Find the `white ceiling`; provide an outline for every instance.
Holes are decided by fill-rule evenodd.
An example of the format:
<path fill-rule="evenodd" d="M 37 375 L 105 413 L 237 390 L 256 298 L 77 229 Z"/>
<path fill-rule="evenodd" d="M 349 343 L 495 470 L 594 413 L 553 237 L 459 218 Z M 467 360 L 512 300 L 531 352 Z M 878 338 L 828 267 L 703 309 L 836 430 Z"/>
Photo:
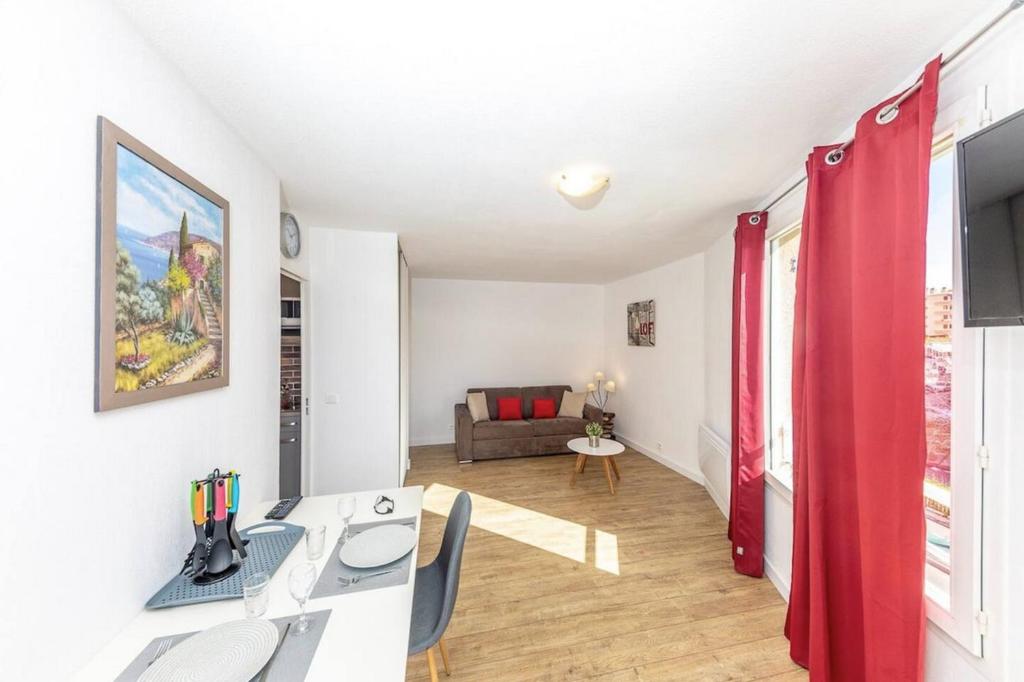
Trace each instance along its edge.
<path fill-rule="evenodd" d="M 280 176 L 289 205 L 304 225 L 398 232 L 415 276 L 550 281 L 606 282 L 697 252 L 731 228 L 736 212 L 749 209 L 798 170 L 812 145 L 832 142 L 858 115 L 923 64 L 966 22 L 992 5 L 991 0 L 765 0 L 758 2 L 523 1 L 503 4 L 464 0 L 449 2 L 281 2 L 277 0 L 221 0 L 217 2 L 117 1 L 121 8 Z M 606 170 L 613 180 L 602 202 L 588 211 L 573 207 L 552 188 L 559 170 L 578 165 Z"/>

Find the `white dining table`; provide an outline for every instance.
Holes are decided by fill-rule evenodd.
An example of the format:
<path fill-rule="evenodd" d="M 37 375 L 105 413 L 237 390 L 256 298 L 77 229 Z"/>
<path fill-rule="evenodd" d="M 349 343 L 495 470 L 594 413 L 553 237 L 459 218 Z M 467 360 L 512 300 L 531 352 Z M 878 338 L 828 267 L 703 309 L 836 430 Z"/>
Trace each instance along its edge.
<path fill-rule="evenodd" d="M 311 681 L 400 681 L 405 679 L 418 543 L 412 554 L 408 582 L 404 584 L 309 600 L 306 611 L 332 610 L 306 678 Z M 238 598 L 200 604 L 142 611 L 75 676 L 75 680 L 114 680 L 152 639 L 172 634 L 201 630 L 217 624 L 245 617 L 243 600 Z M 350 493 L 358 500 L 351 524 L 415 517 L 417 533 L 420 528 L 423 486 L 408 487 Z M 342 494 L 304 497 L 284 522 L 305 526 L 326 525 L 325 555 L 314 562 L 319 572 L 328 561 L 339 561 L 333 547 L 342 530 L 342 521 L 337 512 L 337 502 Z M 289 595 L 287 575 L 293 566 L 307 561 L 305 539 L 300 539 L 271 579 L 269 605 L 265 618 L 298 615 L 298 603 Z M 278 500 L 245 506 L 244 499 L 236 528 L 242 529 L 264 521 L 263 516 Z M 393 514 L 377 515 L 371 506 L 382 493 L 396 501 Z M 176 567 L 169 567 L 168 580 Z"/>

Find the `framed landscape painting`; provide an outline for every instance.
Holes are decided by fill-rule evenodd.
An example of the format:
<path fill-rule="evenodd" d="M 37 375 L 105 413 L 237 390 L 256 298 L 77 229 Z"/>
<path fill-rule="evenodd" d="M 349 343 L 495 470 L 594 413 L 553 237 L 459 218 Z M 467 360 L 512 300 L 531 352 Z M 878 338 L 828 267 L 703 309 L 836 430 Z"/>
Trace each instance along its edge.
<path fill-rule="evenodd" d="M 629 346 L 655 347 L 655 303 L 654 299 L 627 304 L 627 341 Z"/>
<path fill-rule="evenodd" d="M 98 167 L 95 400 L 96 412 L 221 387 L 228 385 L 229 315 L 229 202 L 105 118 L 98 117 Z"/>

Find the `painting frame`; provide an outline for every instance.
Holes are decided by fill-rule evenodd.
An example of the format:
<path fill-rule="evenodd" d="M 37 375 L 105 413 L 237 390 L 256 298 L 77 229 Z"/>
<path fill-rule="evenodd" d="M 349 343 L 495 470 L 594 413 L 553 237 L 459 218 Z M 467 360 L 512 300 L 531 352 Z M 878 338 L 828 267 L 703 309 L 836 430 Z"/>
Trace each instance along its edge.
<path fill-rule="evenodd" d="M 97 116 L 97 167 L 95 313 L 94 412 L 101 412 L 224 387 L 230 384 L 230 206 L 227 200 L 130 134 L 102 116 Z M 187 382 L 117 391 L 116 379 L 118 368 L 116 314 L 118 239 L 118 150 L 119 146 L 221 210 L 222 214 L 220 241 L 217 256 L 219 274 L 217 292 L 220 304 L 216 320 L 219 327 L 217 375 L 206 378 L 190 378 Z M 186 242 L 190 238 L 186 230 Z"/>
<path fill-rule="evenodd" d="M 627 304 L 627 345 L 637 347 L 655 347 L 656 311 L 654 298 Z"/>

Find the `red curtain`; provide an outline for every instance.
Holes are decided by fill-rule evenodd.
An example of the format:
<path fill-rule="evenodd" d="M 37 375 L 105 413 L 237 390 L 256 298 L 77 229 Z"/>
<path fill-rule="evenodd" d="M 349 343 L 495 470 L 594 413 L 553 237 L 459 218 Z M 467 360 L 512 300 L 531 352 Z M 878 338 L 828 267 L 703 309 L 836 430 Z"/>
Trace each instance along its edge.
<path fill-rule="evenodd" d="M 795 461 L 793 573 L 786 629 L 794 661 L 809 668 L 811 680 L 899 682 L 922 679 L 924 555 L 923 485 L 925 457 L 923 306 L 925 271 L 928 180 L 937 94 L 939 59 L 927 66 L 921 89 L 900 106 L 899 115 L 889 123 L 876 123 L 876 114 L 888 101 L 867 112 L 857 123 L 855 141 L 834 166 L 825 160 L 834 147 L 816 148 L 807 161 L 808 184 L 798 265 L 793 358 L 793 410 Z"/>
<path fill-rule="evenodd" d="M 731 493 L 728 537 L 732 541 L 734 567 L 737 572 L 756 577 L 763 576 L 764 516 L 764 427 L 762 339 L 763 335 L 762 314 L 763 303 L 762 294 L 765 239 L 768 214 L 746 213 L 739 216 L 735 233 L 732 342 L 732 423 L 731 446 Z"/>

